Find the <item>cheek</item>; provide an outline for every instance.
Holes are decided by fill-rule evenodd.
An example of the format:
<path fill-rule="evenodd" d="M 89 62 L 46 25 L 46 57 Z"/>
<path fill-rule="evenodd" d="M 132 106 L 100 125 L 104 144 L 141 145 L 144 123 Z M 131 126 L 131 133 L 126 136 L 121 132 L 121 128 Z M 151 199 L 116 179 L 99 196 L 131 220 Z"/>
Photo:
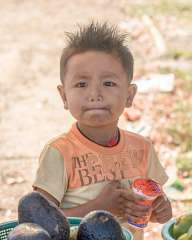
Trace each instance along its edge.
<path fill-rule="evenodd" d="M 112 93 L 114 96 L 114 97 L 122 99 L 125 99 L 127 96 L 127 92 L 126 88 L 125 88 L 121 86 L 122 87 L 117 88 L 112 91 Z"/>
<path fill-rule="evenodd" d="M 75 111 L 80 111 L 81 107 L 80 101 L 69 101 L 68 104 L 69 109 L 74 112 Z"/>
<path fill-rule="evenodd" d="M 69 106 L 74 107 L 80 103 L 81 101 L 81 99 L 80 94 L 76 93 L 71 91 L 71 92 L 66 95 L 67 101 Z"/>
<path fill-rule="evenodd" d="M 113 95 L 112 99 L 114 100 L 116 105 L 120 107 L 121 106 L 122 106 L 126 105 L 127 97 L 123 92 L 124 91 L 120 92 L 117 94 Z"/>
<path fill-rule="evenodd" d="M 67 100 L 68 104 L 68 108 L 72 115 L 75 116 L 79 116 L 81 112 L 82 100 L 82 99 L 76 96 L 68 96 Z"/>
<path fill-rule="evenodd" d="M 124 94 L 118 96 L 116 101 L 115 102 L 116 113 L 119 115 L 121 115 L 126 107 L 127 99 L 127 98 L 122 95 Z"/>

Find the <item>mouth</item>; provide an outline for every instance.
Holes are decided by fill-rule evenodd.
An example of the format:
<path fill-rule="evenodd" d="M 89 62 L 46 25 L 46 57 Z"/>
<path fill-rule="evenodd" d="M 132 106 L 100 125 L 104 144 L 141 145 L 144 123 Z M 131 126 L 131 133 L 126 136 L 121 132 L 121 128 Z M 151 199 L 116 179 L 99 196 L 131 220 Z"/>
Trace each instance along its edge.
<path fill-rule="evenodd" d="M 105 107 L 93 107 L 91 108 L 86 108 L 85 111 L 105 111 L 109 109 Z"/>

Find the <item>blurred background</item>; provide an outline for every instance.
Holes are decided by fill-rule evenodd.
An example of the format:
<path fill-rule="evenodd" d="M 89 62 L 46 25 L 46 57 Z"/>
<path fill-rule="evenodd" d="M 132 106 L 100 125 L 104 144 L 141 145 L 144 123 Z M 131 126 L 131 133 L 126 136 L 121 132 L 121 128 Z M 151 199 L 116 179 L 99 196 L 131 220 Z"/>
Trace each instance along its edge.
<path fill-rule="evenodd" d="M 192 207 L 192 96 L 192 77 L 191 73 L 192 67 L 192 1 L 188 0 L 100 0 L 73 0 L 69 1 L 63 0 L 24 0 L 9 0 L 0 2 L 0 14 L 1 18 L 0 25 L 0 222 L 17 219 L 17 205 L 20 197 L 31 190 L 31 185 L 34 178 L 38 163 L 38 157 L 45 143 L 50 139 L 67 130 L 74 120 L 64 109 L 56 88 L 59 83 L 59 63 L 61 51 L 65 43 L 64 38 L 65 32 L 75 30 L 77 24 L 85 24 L 92 20 L 101 22 L 106 21 L 119 27 L 121 31 L 129 33 L 129 46 L 135 57 L 135 68 L 134 81 L 138 87 L 138 92 L 132 108 L 125 110 L 120 119 L 119 124 L 122 128 L 136 132 L 152 139 L 162 164 L 165 168 L 170 179 L 166 185 L 165 190 L 172 201 L 174 216 L 190 211 Z M 160 235 L 161 225 L 155 224 L 150 224 L 145 233 L 147 239 L 161 239 Z"/>

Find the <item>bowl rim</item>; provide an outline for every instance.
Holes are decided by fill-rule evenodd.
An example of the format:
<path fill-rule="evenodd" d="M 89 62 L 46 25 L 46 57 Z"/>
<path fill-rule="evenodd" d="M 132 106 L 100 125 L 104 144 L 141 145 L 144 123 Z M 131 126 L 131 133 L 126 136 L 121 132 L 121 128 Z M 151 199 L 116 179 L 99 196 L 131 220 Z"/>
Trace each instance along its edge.
<path fill-rule="evenodd" d="M 164 224 L 162 229 L 161 234 L 164 240 L 176 240 L 170 235 L 169 230 L 172 225 L 176 223 L 176 219 L 172 219 L 170 220 L 166 223 Z"/>
<path fill-rule="evenodd" d="M 122 227 L 124 234 L 125 236 L 126 234 L 126 238 L 128 234 L 130 238 L 130 240 L 134 240 L 133 235 L 131 232 L 131 231 L 124 227 Z"/>

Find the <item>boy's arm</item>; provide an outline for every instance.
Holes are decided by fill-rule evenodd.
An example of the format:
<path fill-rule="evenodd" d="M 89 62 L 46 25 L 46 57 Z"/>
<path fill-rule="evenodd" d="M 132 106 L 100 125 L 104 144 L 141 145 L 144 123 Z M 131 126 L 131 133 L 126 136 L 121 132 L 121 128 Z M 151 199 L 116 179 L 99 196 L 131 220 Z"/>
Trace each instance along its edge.
<path fill-rule="evenodd" d="M 83 217 L 91 211 L 95 210 L 99 210 L 100 209 L 99 207 L 99 203 L 98 205 L 97 199 L 92 199 L 94 200 L 91 200 L 84 204 L 82 204 L 77 207 L 70 208 L 66 209 L 61 208 L 62 212 L 63 210 L 64 215 L 68 217 L 72 216 L 79 217 Z"/>
<path fill-rule="evenodd" d="M 54 197 L 46 191 L 45 191 L 42 189 L 38 187 L 33 186 L 33 190 L 39 192 L 40 193 L 50 201 L 57 205 L 58 207 L 59 205 L 59 201 Z"/>
<path fill-rule="evenodd" d="M 99 203 L 97 199 L 93 199 L 95 200 L 90 200 L 90 201 L 77 207 L 69 208 L 68 209 L 60 208 L 63 212 L 66 217 L 73 216 L 78 217 L 82 217 L 86 215 L 88 213 L 93 210 L 99 210 Z M 45 196 L 48 200 L 52 202 L 58 206 L 59 206 L 59 201 L 50 194 L 47 192 L 39 188 L 35 187 L 34 186 L 34 190 L 39 192 Z"/>
<path fill-rule="evenodd" d="M 101 191 L 99 195 L 94 199 L 87 202 L 76 207 L 69 208 L 67 209 L 61 208 L 65 216 L 70 217 L 68 216 L 79 217 L 83 217 L 91 211 L 96 210 L 104 210 L 108 211 L 117 216 L 123 217 L 127 220 L 128 217 L 131 217 L 132 220 L 139 218 L 148 212 L 148 207 L 139 205 L 133 202 L 136 196 L 133 196 L 133 193 L 128 193 L 127 189 L 124 189 L 120 187 L 120 183 L 117 181 L 113 181 L 109 183 L 101 190 Z M 47 192 L 39 188 L 35 187 L 33 190 L 38 191 L 44 195 L 47 199 L 53 202 L 58 206 L 59 206 L 59 201 L 57 200 Z"/>
<path fill-rule="evenodd" d="M 39 164 L 34 181 L 32 186 L 34 190 L 36 190 L 42 193 L 49 199 L 53 202 L 58 205 L 59 203 L 62 199 L 67 189 L 68 182 L 66 170 L 63 157 L 59 151 L 54 146 L 53 148 L 50 144 L 46 144 L 41 154 L 39 160 Z"/>
<path fill-rule="evenodd" d="M 63 158 L 58 150 L 53 147 L 47 144 L 41 154 L 39 162 L 40 162 L 35 181 L 33 185 L 33 190 L 41 193 L 49 200 L 55 204 L 59 207 L 60 206 L 60 202 L 67 188 L 67 174 L 63 172 L 62 168 L 65 170 Z M 67 208 L 61 208 L 65 216 L 72 216 L 81 217 L 93 210 L 105 208 L 99 198 L 87 202 L 87 203 L 71 208 L 65 209 Z"/>
<path fill-rule="evenodd" d="M 118 203 L 121 202 L 121 194 L 123 190 L 119 190 L 120 184 L 118 181 L 112 181 L 105 186 L 100 193 L 96 198 L 78 206 L 70 208 L 60 208 L 63 212 L 66 217 L 82 217 L 89 213 L 90 211 L 97 210 L 105 210 L 109 211 L 114 214 L 118 214 L 121 210 L 117 210 L 122 206 Z M 54 203 L 59 207 L 60 203 L 56 198 L 46 191 L 42 189 L 37 187 L 33 187 L 34 190 L 39 192 L 44 195 L 47 199 Z"/>

